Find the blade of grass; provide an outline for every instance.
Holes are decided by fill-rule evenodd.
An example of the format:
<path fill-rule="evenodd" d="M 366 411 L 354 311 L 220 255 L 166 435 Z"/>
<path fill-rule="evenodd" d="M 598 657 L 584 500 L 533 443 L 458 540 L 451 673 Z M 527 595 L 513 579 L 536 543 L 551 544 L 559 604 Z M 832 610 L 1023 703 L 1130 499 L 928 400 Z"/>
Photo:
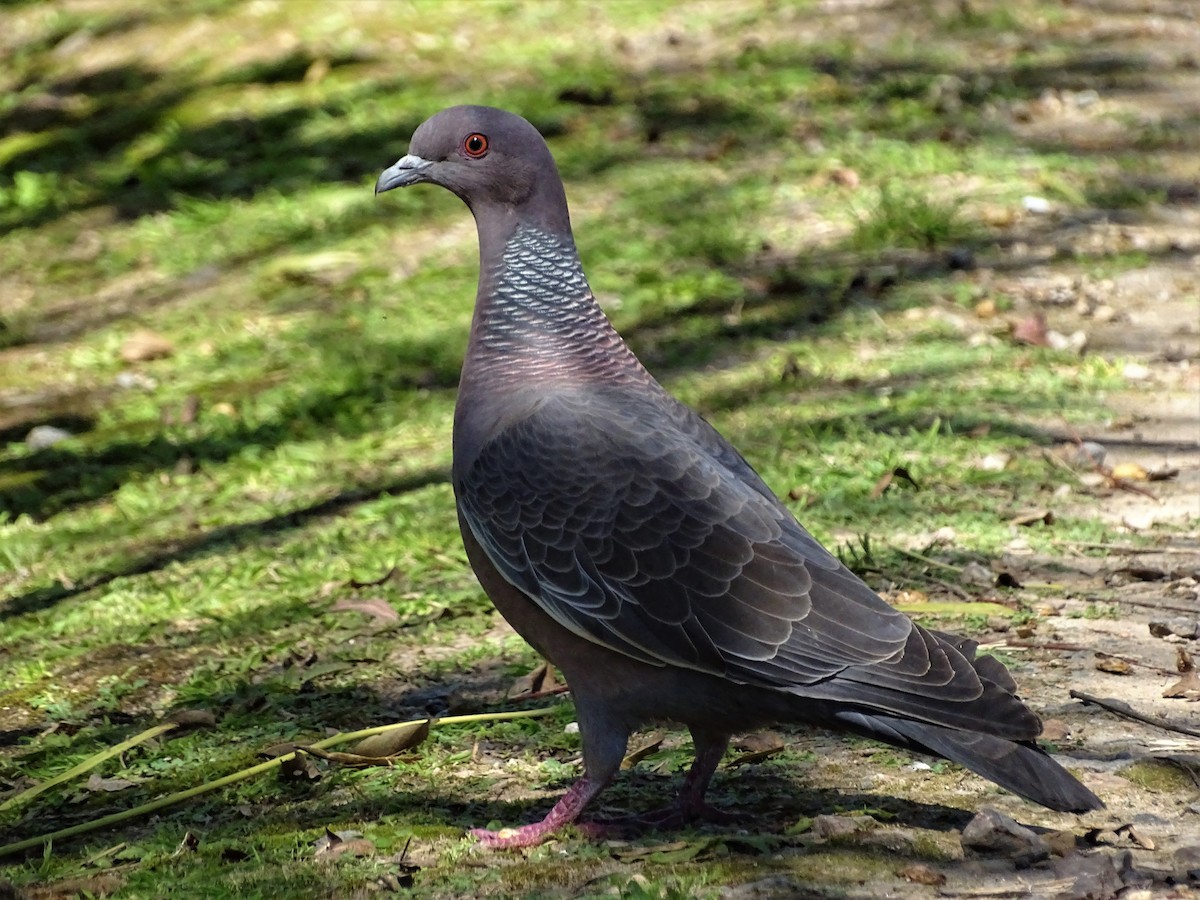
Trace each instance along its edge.
<path fill-rule="evenodd" d="M 119 744 L 97 753 L 73 767 L 17 794 L 0 804 L 0 812 L 32 799 L 47 790 L 87 772 L 109 759 L 146 741 L 166 733 L 179 727 L 178 723 L 171 722 L 155 726 L 140 733 Z"/>
<path fill-rule="evenodd" d="M 0 857 L 108 827 L 184 801 L 219 788 L 253 777 L 278 767 L 295 756 L 294 751 L 206 783 L 148 802 L 137 807 L 0 847 Z M 442 718 L 431 723 L 438 726 L 483 721 L 501 721 L 545 715 L 551 712 L 551 708 L 536 709 L 495 714 L 475 714 Z M 411 726 L 423 720 L 414 720 L 334 735 L 310 746 L 321 749 L 401 728 Z"/>

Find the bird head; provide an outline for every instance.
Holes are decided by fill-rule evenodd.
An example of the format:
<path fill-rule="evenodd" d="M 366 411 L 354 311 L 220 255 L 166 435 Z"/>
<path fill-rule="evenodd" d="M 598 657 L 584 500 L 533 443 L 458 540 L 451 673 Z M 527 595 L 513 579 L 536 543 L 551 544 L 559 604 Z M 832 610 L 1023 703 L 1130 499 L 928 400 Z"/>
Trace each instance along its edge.
<path fill-rule="evenodd" d="M 496 207 L 511 208 L 547 206 L 552 210 L 560 204 L 565 214 L 565 201 L 554 160 L 542 137 L 533 125 L 520 116 L 495 108 L 465 105 L 446 109 L 422 123 L 413 134 L 407 154 L 380 174 L 375 187 L 375 194 L 424 182 L 447 188 L 466 202 L 478 218 L 482 208 Z"/>

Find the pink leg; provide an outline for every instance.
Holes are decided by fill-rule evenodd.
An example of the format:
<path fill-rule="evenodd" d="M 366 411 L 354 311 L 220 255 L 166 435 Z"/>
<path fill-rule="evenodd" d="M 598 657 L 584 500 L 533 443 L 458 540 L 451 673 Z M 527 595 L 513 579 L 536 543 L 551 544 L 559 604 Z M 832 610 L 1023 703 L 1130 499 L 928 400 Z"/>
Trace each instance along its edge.
<path fill-rule="evenodd" d="M 704 799 L 714 773 L 729 743 L 728 735 L 700 732 L 692 731 L 696 754 L 693 764 L 685 777 L 676 801 L 676 808 L 683 821 L 699 818 L 717 822 L 731 822 L 737 818 L 709 806 Z"/>
<path fill-rule="evenodd" d="M 506 828 L 496 831 L 485 829 L 471 829 L 469 833 L 478 839 L 482 845 L 494 849 L 507 849 L 533 846 L 540 843 L 561 828 L 576 820 L 582 811 L 606 786 L 606 782 L 594 781 L 585 775 L 577 781 L 555 805 L 541 822 L 513 828 Z"/>

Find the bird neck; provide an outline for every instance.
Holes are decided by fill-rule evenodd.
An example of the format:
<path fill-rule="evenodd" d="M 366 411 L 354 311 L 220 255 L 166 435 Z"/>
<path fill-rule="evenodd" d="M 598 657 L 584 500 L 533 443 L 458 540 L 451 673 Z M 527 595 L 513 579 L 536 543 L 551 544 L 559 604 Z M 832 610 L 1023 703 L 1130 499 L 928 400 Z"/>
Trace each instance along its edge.
<path fill-rule="evenodd" d="M 607 373 L 642 369 L 613 328 L 591 294 L 571 233 L 552 233 L 530 225 L 518 224 L 504 241 L 489 247 L 481 241 L 480 280 L 464 375 L 502 378 L 507 372 L 516 377 L 569 381 L 590 380 Z"/>

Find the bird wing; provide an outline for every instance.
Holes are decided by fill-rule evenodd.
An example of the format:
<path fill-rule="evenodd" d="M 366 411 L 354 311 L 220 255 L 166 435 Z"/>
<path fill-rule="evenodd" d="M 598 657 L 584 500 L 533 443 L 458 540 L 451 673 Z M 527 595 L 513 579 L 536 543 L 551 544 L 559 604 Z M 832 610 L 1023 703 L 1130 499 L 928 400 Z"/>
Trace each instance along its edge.
<path fill-rule="evenodd" d="M 1038 734 L 1037 718 L 1011 699 L 1008 675 L 989 677 L 960 646 L 920 627 L 884 602 L 804 530 L 736 451 L 695 413 L 664 395 L 595 389 L 557 392 L 491 439 L 455 479 L 460 511 L 473 534 L 501 574 L 566 629 L 620 653 L 651 664 L 681 666 L 751 684 L 862 705 L 941 724 L 1024 738 Z M 980 709 L 979 701 L 1006 699 L 1005 711 Z"/>

